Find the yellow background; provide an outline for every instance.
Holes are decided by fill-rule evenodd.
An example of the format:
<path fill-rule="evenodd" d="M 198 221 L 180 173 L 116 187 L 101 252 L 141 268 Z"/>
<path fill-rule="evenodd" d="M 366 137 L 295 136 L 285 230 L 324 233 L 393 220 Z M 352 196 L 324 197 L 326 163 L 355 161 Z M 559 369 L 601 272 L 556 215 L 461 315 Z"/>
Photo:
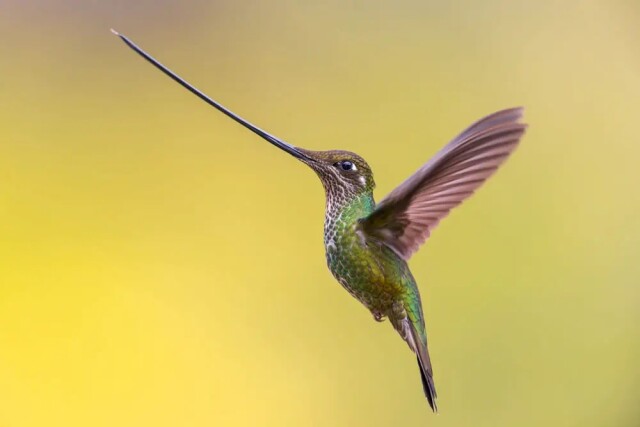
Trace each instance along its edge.
<path fill-rule="evenodd" d="M 640 243 L 640 140 L 640 8 L 637 1 L 337 1 L 48 1 L 4 0 L 0 4 L 0 427 L 55 426 L 475 426 L 531 426 L 634 427 L 640 425 L 640 265 L 637 248 Z M 310 149 L 348 148 L 364 156 L 376 172 L 379 200 L 474 119 L 505 107 L 524 105 L 530 129 L 517 153 L 475 197 L 447 218 L 410 263 L 423 295 L 441 414 L 432 415 L 424 398 L 415 359 L 388 324 L 379 324 L 333 280 L 326 268 L 322 244 L 323 192 L 313 172 L 204 104 L 148 65 L 108 31 L 117 28 L 222 103 L 285 140 Z"/>

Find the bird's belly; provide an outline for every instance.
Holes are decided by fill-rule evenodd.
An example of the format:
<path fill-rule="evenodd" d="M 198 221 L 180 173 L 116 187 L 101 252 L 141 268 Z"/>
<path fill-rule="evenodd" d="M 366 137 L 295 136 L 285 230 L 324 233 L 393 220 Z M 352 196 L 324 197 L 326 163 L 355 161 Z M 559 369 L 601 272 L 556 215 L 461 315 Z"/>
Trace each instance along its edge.
<path fill-rule="evenodd" d="M 358 242 L 347 247 L 333 246 L 327 246 L 326 252 L 328 267 L 336 279 L 348 292 L 362 303 L 376 315 L 383 315 L 391 309 L 398 296 L 397 281 L 393 276 L 393 266 L 385 259 Z"/>

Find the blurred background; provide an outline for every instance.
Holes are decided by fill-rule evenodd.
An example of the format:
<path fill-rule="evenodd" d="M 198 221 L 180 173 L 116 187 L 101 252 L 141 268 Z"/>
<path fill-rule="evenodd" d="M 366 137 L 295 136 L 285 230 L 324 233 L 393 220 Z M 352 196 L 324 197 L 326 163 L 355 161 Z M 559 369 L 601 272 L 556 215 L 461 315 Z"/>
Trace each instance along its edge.
<path fill-rule="evenodd" d="M 640 425 L 640 264 L 636 250 L 640 242 L 640 144 L 637 127 L 640 110 L 640 8 L 636 1 L 349 1 L 42 1 L 2 0 L 0 8 L 0 426 L 386 426 L 393 425 L 634 427 Z M 410 263 L 423 295 L 441 414 L 432 414 L 423 395 L 416 361 L 388 323 L 380 324 L 336 283 L 326 268 L 322 240 L 324 193 L 315 175 L 296 161 L 218 113 L 147 64 L 108 31 L 113 26 L 210 95 L 280 138 L 309 149 L 348 149 L 365 156 L 376 173 L 379 200 L 472 121 L 499 109 L 524 104 L 530 129 L 515 155 L 477 195 L 448 217 Z"/>

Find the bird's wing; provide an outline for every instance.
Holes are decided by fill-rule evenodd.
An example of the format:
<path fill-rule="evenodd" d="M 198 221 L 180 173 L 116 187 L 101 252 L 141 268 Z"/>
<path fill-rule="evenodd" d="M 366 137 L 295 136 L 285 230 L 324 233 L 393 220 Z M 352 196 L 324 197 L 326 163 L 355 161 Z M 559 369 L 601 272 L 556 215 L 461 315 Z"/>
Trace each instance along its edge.
<path fill-rule="evenodd" d="M 370 215 L 360 220 L 359 227 L 366 237 L 382 243 L 392 249 L 403 259 L 408 260 L 450 210 L 464 201 L 500 166 L 515 148 L 526 130 L 526 125 L 519 122 L 523 114 L 523 108 L 513 108 L 494 113 L 474 123 L 455 138 L 416 172 L 381 201 Z"/>

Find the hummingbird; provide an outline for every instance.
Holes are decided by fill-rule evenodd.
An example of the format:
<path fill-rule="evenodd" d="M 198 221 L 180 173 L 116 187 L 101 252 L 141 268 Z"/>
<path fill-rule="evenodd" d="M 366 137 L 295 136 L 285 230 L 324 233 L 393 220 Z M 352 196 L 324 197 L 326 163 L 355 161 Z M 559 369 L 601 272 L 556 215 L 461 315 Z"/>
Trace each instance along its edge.
<path fill-rule="evenodd" d="M 411 257 L 428 238 L 438 223 L 479 188 L 515 150 L 525 132 L 527 125 L 521 122 L 524 108 L 518 107 L 498 111 L 475 122 L 454 138 L 432 158 L 378 203 L 374 202 L 373 192 L 375 184 L 371 168 L 362 157 L 352 152 L 342 150 L 314 151 L 294 146 L 252 124 L 209 97 L 162 64 L 125 36 L 112 29 L 113 33 L 132 49 L 179 84 L 230 118 L 311 168 L 318 176 L 324 188 L 326 199 L 324 227 L 324 242 L 327 265 L 334 277 L 347 291 L 367 308 L 378 323 L 388 319 L 393 327 L 416 355 L 424 393 L 432 410 L 437 413 L 437 396 L 427 342 L 425 322 L 419 289 L 407 263 Z"/>

